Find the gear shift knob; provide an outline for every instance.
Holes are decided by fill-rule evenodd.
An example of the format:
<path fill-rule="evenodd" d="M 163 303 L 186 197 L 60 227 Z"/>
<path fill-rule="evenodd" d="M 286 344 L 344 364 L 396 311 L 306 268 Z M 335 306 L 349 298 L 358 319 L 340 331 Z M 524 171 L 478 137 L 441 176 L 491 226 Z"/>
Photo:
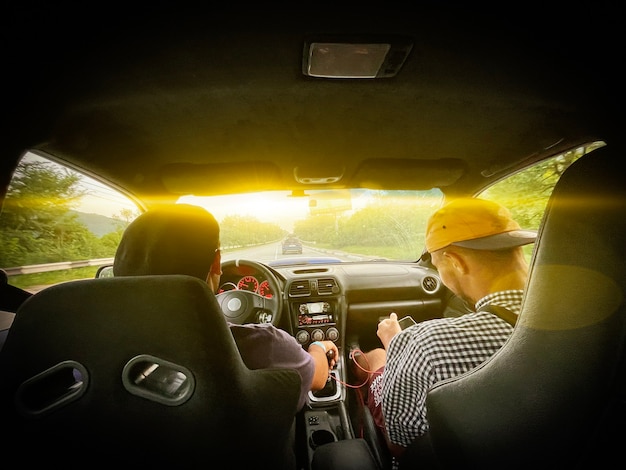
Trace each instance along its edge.
<path fill-rule="evenodd" d="M 331 349 L 327 351 L 326 354 L 328 361 L 329 367 L 332 359 L 333 360 L 335 357 L 335 355 L 334 350 Z"/>

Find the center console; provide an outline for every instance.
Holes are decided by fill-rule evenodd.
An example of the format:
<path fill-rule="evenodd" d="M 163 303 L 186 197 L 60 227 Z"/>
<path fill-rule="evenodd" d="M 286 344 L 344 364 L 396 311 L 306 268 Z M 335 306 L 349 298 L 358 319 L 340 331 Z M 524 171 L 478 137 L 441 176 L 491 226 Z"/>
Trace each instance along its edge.
<path fill-rule="evenodd" d="M 302 450 L 306 449 L 303 468 L 309 469 L 314 453 L 323 445 L 346 439 L 352 439 L 354 435 L 346 407 L 346 385 L 347 375 L 344 369 L 343 342 L 344 335 L 342 322 L 343 318 L 342 311 L 343 300 L 338 282 L 333 278 L 311 278 L 294 280 L 288 288 L 288 306 L 296 340 L 306 350 L 313 341 L 333 341 L 337 346 L 339 353 L 335 367 L 330 371 L 330 375 L 325 387 L 321 390 L 308 393 L 308 400 L 299 417 L 298 436 Z"/>
<path fill-rule="evenodd" d="M 303 425 L 309 464 L 313 458 L 313 454 L 319 446 L 329 443 L 352 437 L 352 428 L 347 413 L 345 403 L 345 374 L 343 370 L 343 359 L 340 354 L 338 362 L 331 372 L 325 387 L 319 391 L 309 392 L 308 404 L 303 411 Z"/>

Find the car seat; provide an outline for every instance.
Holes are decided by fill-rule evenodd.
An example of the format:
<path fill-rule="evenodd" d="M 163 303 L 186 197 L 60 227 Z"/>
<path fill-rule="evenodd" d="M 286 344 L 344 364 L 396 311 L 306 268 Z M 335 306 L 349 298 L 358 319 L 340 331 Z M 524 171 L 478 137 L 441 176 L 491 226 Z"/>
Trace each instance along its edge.
<path fill-rule="evenodd" d="M 582 157 L 567 169 L 552 193 L 539 231 L 522 308 L 514 331 L 500 351 L 477 369 L 435 385 L 426 398 L 430 431 L 409 448 L 399 468 L 531 468 L 535 467 L 588 468 L 601 462 L 623 460 L 621 448 L 626 441 L 625 346 L 626 316 L 626 188 L 622 171 L 617 168 L 621 155 L 606 146 Z"/>
<path fill-rule="evenodd" d="M 21 463 L 77 465 L 110 464 L 121 466 L 139 465 L 143 468 L 194 465 L 240 468 L 295 468 L 293 433 L 300 388 L 300 376 L 296 371 L 285 369 L 249 370 L 243 363 L 232 335 L 213 294 L 203 281 L 189 276 L 167 275 L 108 278 L 73 281 L 49 287 L 28 299 L 18 311 L 0 357 L 0 414 L 5 432 L 2 445 Z"/>

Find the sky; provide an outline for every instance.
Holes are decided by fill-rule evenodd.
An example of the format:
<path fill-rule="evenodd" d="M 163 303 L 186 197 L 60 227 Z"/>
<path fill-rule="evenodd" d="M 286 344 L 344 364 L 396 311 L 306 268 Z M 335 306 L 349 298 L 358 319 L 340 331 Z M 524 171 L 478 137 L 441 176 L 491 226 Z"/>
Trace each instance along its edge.
<path fill-rule="evenodd" d="M 264 191 L 263 193 L 245 194 L 225 196 L 204 197 L 184 196 L 178 201 L 202 206 L 212 213 L 219 222 L 229 215 L 237 215 L 253 217 L 263 222 L 274 223 L 288 231 L 293 231 L 293 224 L 294 220 L 304 219 L 308 213 L 309 197 L 288 197 L 286 191 L 276 195 Z"/>

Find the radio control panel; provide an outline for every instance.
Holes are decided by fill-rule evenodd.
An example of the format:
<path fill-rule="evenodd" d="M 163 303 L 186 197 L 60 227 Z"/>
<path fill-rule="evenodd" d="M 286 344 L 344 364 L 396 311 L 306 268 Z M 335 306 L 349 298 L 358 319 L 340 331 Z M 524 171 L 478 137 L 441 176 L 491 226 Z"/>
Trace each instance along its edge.
<path fill-rule="evenodd" d="M 296 339 L 303 347 L 307 347 L 311 342 L 327 340 L 335 342 L 339 340 L 339 331 L 337 327 L 336 308 L 336 301 L 331 299 L 320 301 L 311 301 L 293 302 L 291 305 L 292 312 L 297 317 L 297 326 Z"/>

